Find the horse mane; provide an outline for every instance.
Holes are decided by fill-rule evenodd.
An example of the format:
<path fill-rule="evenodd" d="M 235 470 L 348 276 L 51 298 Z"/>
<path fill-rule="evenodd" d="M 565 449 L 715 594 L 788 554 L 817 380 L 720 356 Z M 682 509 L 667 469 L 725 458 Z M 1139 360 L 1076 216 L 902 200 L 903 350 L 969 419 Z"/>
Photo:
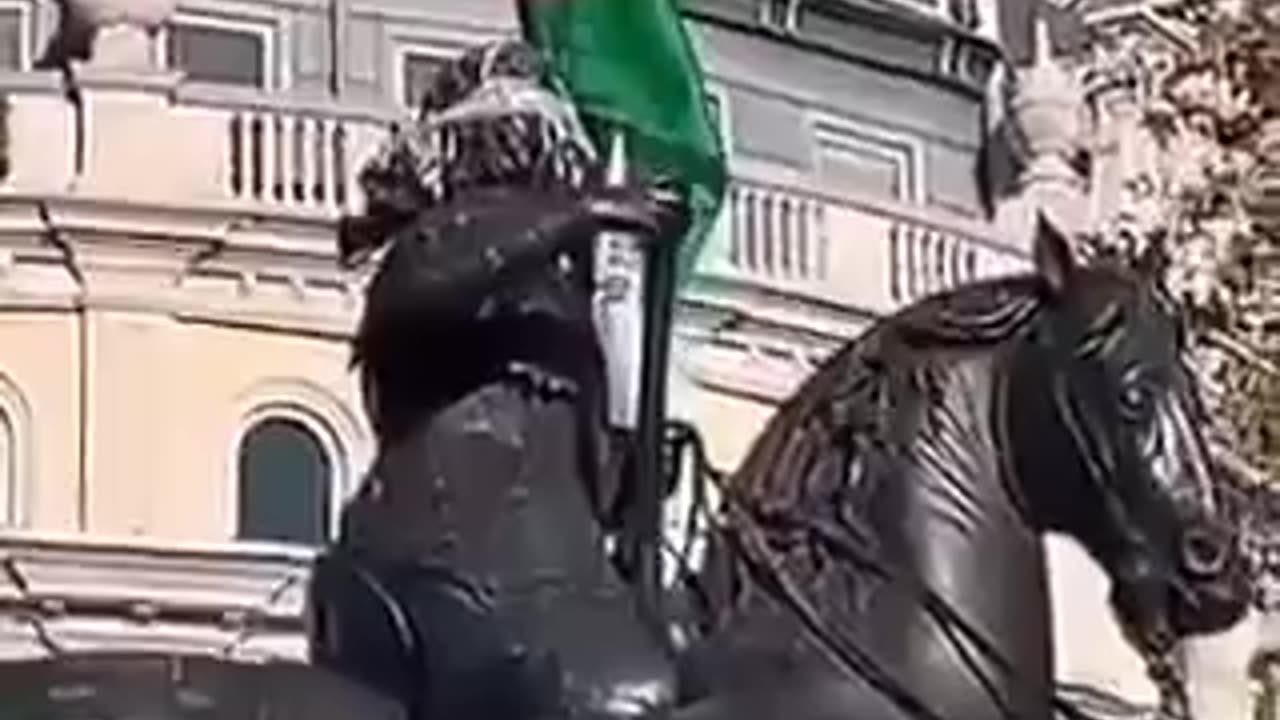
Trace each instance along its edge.
<path fill-rule="evenodd" d="M 835 444 L 861 441 L 877 442 L 888 435 L 881 425 L 890 416 L 891 382 L 896 373 L 920 372 L 925 383 L 942 364 L 942 358 L 957 350 L 991 348 L 1018 336 L 1038 314 L 1043 304 L 1036 279 L 1028 274 L 969 284 L 922 299 L 883 319 L 829 357 L 776 412 L 752 446 L 738 470 L 725 479 L 725 490 L 766 514 L 798 507 L 830 494 L 841 483 L 822 482 L 827 473 L 818 472 Z"/>

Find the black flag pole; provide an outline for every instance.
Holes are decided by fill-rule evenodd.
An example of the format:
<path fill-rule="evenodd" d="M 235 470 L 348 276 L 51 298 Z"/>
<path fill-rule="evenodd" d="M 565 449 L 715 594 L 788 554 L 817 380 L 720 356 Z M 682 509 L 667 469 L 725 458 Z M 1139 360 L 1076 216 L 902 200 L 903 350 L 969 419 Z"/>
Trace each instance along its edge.
<path fill-rule="evenodd" d="M 667 384 L 679 235 L 685 225 L 683 216 L 660 217 L 654 235 L 639 238 L 640 277 L 632 279 L 640 286 L 638 357 L 626 358 L 626 342 L 616 347 L 611 362 L 619 363 L 620 377 L 631 362 L 638 366 L 638 373 L 632 376 L 636 392 L 634 410 L 620 409 L 615 417 L 630 428 L 629 501 L 624 518 L 622 539 L 624 559 L 636 588 L 642 614 L 659 623 L 663 617 L 662 552 L 664 481 L 664 444 Z M 635 177 L 629 166 L 625 131 L 615 127 L 610 131 L 608 184 L 622 184 Z M 672 189 L 668 198 L 659 194 L 668 190 L 653 190 L 653 199 L 665 210 L 681 213 L 679 198 Z M 629 406 L 624 392 L 614 399 Z"/>
<path fill-rule="evenodd" d="M 663 448 L 666 413 L 667 376 L 674 305 L 677 237 L 653 237 L 644 246 L 644 312 L 637 431 L 636 436 L 634 529 L 636 575 L 643 603 L 660 618 L 662 613 L 661 545 L 663 529 L 662 515 L 663 491 Z"/>
<path fill-rule="evenodd" d="M 640 322 L 636 356 L 627 357 L 629 348 L 624 338 L 607 361 L 617 363 L 618 379 L 630 374 L 636 394 L 633 406 L 625 392 L 614 395 L 614 401 L 623 403 L 614 418 L 628 430 L 630 458 L 626 508 L 621 535 L 622 555 L 637 593 L 641 614 L 657 624 L 664 618 L 662 573 L 663 507 L 665 483 L 664 444 L 665 440 L 667 385 L 679 242 L 688 222 L 677 188 L 651 188 L 651 198 L 663 210 L 653 231 L 639 239 L 639 277 L 631 276 L 638 286 Z M 607 184 L 622 184 L 635 177 L 629 166 L 625 130 L 615 127 L 610 132 Z M 628 372 L 629 367 L 639 371 L 633 376 Z"/>

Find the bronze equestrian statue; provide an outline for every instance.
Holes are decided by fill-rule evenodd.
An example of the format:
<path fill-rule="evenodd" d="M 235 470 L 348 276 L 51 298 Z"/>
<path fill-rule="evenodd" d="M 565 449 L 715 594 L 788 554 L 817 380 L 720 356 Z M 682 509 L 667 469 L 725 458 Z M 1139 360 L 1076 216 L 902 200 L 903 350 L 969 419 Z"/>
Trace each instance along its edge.
<path fill-rule="evenodd" d="M 658 240 L 680 223 L 680 204 L 656 188 L 602 188 L 599 161 L 568 107 L 550 92 L 538 58 L 523 45 L 506 43 L 470 52 L 436 77 L 417 127 L 399 132 L 389 151 L 363 173 L 369 211 L 342 224 L 341 243 L 348 260 L 382 252 L 355 345 L 379 452 L 360 493 L 345 507 L 340 538 L 318 562 L 311 587 L 313 661 L 399 699 L 413 720 L 582 718 L 1044 720 L 1072 708 L 1055 700 L 1042 534 L 1054 529 L 1078 538 L 1113 578 L 1113 603 L 1137 645 L 1159 658 L 1176 637 L 1233 623 L 1247 603 L 1238 550 L 1205 457 L 1194 386 L 1182 363 L 1184 340 L 1177 306 L 1160 288 L 1119 264 L 1075 265 L 1062 237 L 1045 222 L 1037 230 L 1035 273 L 964 286 L 904 308 L 837 353 L 779 411 L 724 489 L 724 506 L 714 514 L 710 563 L 686 581 L 695 611 L 660 621 L 650 618 L 605 548 L 627 494 L 609 454 L 601 402 L 601 354 L 590 320 L 592 237 L 603 228 L 626 228 Z M 667 625 L 693 641 L 675 648 Z"/>
<path fill-rule="evenodd" d="M 371 285 L 355 348 L 379 445 L 377 457 L 359 494 L 344 510 L 341 537 L 314 573 L 315 661 L 366 681 L 408 704 L 415 718 L 649 718 L 675 697 L 673 664 L 661 630 L 642 610 L 606 550 L 606 532 L 616 523 L 622 490 L 609 455 L 602 399 L 603 363 L 591 316 L 591 245 L 601 230 L 626 229 L 657 237 L 680 215 L 659 190 L 603 188 L 600 164 L 568 107 L 543 89 L 540 58 L 524 44 L 509 43 L 473 50 L 437 77 L 423 104 L 423 123 L 400 135 L 387 154 L 363 173 L 370 212 L 344 223 L 343 243 L 351 255 L 384 243 L 389 246 Z"/>
<path fill-rule="evenodd" d="M 1036 232 L 1034 274 L 971 284 L 922 300 L 889 317 L 831 358 L 776 414 L 727 486 L 727 513 L 714 532 L 719 552 L 701 578 L 708 595 L 700 645 L 689 657 L 685 693 L 705 700 L 684 718 L 822 719 L 953 718 L 968 720 L 1042 719 L 1074 710 L 1055 700 L 1042 533 L 1055 530 L 1076 538 L 1111 576 L 1113 606 L 1137 648 L 1159 659 L 1181 635 L 1219 630 L 1236 622 L 1248 602 L 1248 586 L 1223 486 L 1213 477 L 1200 430 L 1205 420 L 1184 358 L 1185 338 L 1180 309 L 1169 295 L 1135 269 L 1107 260 L 1085 268 L 1074 263 L 1066 240 L 1042 218 Z"/>

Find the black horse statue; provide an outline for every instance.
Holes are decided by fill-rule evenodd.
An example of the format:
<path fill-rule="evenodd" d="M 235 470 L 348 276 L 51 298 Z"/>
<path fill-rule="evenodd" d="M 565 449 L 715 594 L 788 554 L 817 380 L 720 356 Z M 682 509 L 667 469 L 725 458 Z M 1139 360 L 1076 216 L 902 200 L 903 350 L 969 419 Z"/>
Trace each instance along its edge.
<path fill-rule="evenodd" d="M 1075 266 L 1063 238 L 1045 223 L 1038 232 L 1036 274 L 967 286 L 923 301 L 888 318 L 828 362 L 780 411 L 726 487 L 710 563 L 692 584 L 703 601 L 678 652 L 665 622 L 649 616 L 605 545 L 630 494 L 613 458 L 601 404 L 602 358 L 591 321 L 591 240 L 603 228 L 624 228 L 655 239 L 679 226 L 679 205 L 654 188 L 601 188 L 600 165 L 567 106 L 549 92 L 536 54 L 510 42 L 470 52 L 436 77 L 417 127 L 397 133 L 387 153 L 363 172 L 369 212 L 342 223 L 342 254 L 353 259 L 387 246 L 370 289 L 356 348 L 379 452 L 361 491 L 345 508 L 340 540 L 318 561 L 311 587 L 313 660 L 400 700 L 414 720 L 662 717 L 779 720 L 927 718 L 1048 720 L 1053 708 L 1052 660 L 1041 534 L 1053 528 L 1076 536 L 1114 579 L 1114 604 L 1140 647 L 1162 652 L 1177 636 L 1233 623 L 1247 602 L 1237 549 L 1205 461 L 1177 309 L 1161 289 L 1118 265 Z"/>
<path fill-rule="evenodd" d="M 1079 540 L 1112 578 L 1112 605 L 1137 648 L 1159 658 L 1181 636 L 1225 628 L 1240 619 L 1248 599 L 1247 577 L 1219 483 L 1212 477 L 1200 432 L 1204 418 L 1184 357 L 1182 316 L 1171 297 L 1137 268 L 1105 260 L 1085 268 L 1074 263 L 1066 240 L 1042 218 L 1035 239 L 1035 274 L 967 285 L 919 302 L 889 317 L 828 361 L 779 411 L 725 487 L 726 509 L 713 534 L 715 553 L 701 578 L 707 604 L 700 641 L 689 655 L 682 691 L 695 705 L 684 717 L 806 720 L 957 719 L 1027 720 L 1053 718 L 1056 706 L 1042 533 L 1059 530 Z"/>
<path fill-rule="evenodd" d="M 401 700 L 416 720 L 649 717 L 674 699 L 674 666 L 655 618 L 643 611 L 605 544 L 627 498 L 602 408 L 603 365 L 592 316 L 592 244 L 601 231 L 615 228 L 659 237 L 680 213 L 661 188 L 604 189 L 594 153 L 567 106 L 544 89 L 539 57 L 523 44 L 505 43 L 473 50 L 439 74 L 427 95 L 419 127 L 397 134 L 386 154 L 363 171 L 370 211 L 343 223 L 343 256 L 356 257 L 386 242 L 389 247 L 370 288 L 356 348 L 379 450 L 360 493 L 345 507 L 341 538 L 317 565 L 312 581 L 313 659 Z"/>

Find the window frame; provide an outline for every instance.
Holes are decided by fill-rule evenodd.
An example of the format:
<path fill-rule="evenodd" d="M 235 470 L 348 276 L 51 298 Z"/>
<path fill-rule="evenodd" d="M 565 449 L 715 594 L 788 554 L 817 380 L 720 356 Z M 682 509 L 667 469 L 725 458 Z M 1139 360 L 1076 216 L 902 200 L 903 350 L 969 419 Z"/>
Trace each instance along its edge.
<path fill-rule="evenodd" d="M 0 0 L 0 12 L 7 10 L 16 10 L 19 16 L 19 24 L 20 30 L 18 54 L 19 65 L 16 71 L 21 72 L 30 71 L 34 62 L 34 23 L 35 13 L 32 2 L 28 0 Z"/>
<path fill-rule="evenodd" d="M 926 180 L 924 172 L 924 146 L 922 138 L 860 122 L 854 119 L 821 112 L 810 112 L 807 121 L 807 129 L 813 145 L 813 166 L 815 174 L 820 180 L 823 176 L 823 155 L 831 145 L 844 145 L 874 157 L 881 157 L 890 162 L 901 175 L 898 191 L 891 199 L 899 202 L 917 204 L 923 201 L 926 195 Z M 856 189 L 842 188 L 842 191 L 862 192 Z M 868 190 L 864 193 L 870 195 L 873 191 Z"/>
<path fill-rule="evenodd" d="M 346 496 L 349 458 L 343 443 L 330 424 L 318 413 L 300 404 L 288 403 L 269 403 L 258 407 L 244 416 L 238 426 L 232 442 L 229 467 L 230 475 L 229 489 L 230 495 L 227 513 L 228 536 L 232 542 L 243 544 L 260 544 L 311 547 L 321 547 L 333 539 L 337 530 Z M 326 521 L 325 536 L 319 546 L 303 545 L 288 541 L 241 537 L 240 508 L 241 491 L 240 460 L 245 441 L 258 426 L 271 421 L 293 422 L 312 435 L 328 462 L 329 476 L 326 480 L 328 496 L 328 517 Z"/>
<path fill-rule="evenodd" d="M 405 73 L 409 57 L 414 55 L 437 58 L 444 62 L 455 60 L 466 48 L 466 44 L 460 43 L 419 39 L 393 39 L 389 74 L 393 106 L 411 114 L 416 113 L 418 108 L 416 103 L 406 104 L 405 99 L 407 88 L 405 82 Z"/>
<path fill-rule="evenodd" d="M 187 82 L 204 86 L 270 93 L 286 89 L 289 85 L 288 64 L 281 62 L 281 58 L 287 57 L 283 24 L 279 18 L 253 13 L 232 13 L 200 10 L 181 9 L 173 14 L 157 34 L 156 47 L 161 67 L 168 71 L 183 72 L 182 68 L 173 66 L 170 60 L 168 46 L 171 30 L 175 25 L 219 30 L 256 36 L 262 46 L 263 83 L 257 86 L 223 83 L 191 78 Z"/>

